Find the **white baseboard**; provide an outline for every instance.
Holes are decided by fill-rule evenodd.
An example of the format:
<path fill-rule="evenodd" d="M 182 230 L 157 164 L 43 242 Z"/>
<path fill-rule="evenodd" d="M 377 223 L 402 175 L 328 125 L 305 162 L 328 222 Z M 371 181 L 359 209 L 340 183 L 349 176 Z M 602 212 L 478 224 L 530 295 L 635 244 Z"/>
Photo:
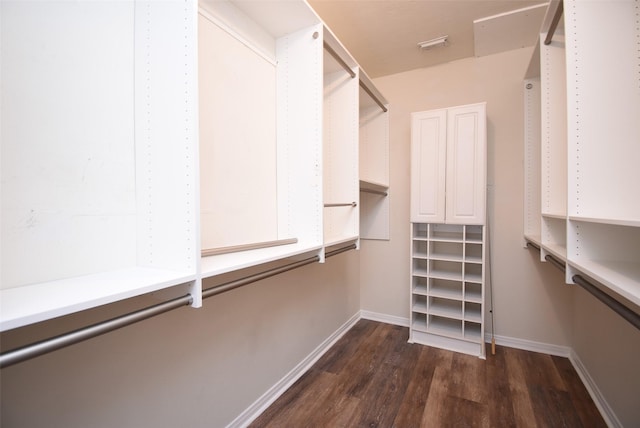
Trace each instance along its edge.
<path fill-rule="evenodd" d="M 318 360 L 362 317 L 358 312 L 326 339 L 279 381 L 274 385 L 229 424 L 228 423 L 227 428 L 239 428 L 247 426 L 265 410 L 306 372 Z"/>
<path fill-rule="evenodd" d="M 576 353 L 571 348 L 569 359 L 586 388 L 608 427 L 615 428 L 622 428 L 623 426 L 599 389 L 597 385 Z"/>
<path fill-rule="evenodd" d="M 566 346 L 562 346 L 545 343 L 510 337 L 495 335 L 496 344 L 503 346 L 535 352 L 543 353 L 551 355 L 569 358 L 572 349 Z M 485 343 L 491 343 L 491 336 L 488 332 L 485 336 Z"/>
<path fill-rule="evenodd" d="M 404 327 L 409 327 L 409 318 L 395 316 L 364 310 L 360 310 L 360 317 L 363 319 L 371 320 Z"/>

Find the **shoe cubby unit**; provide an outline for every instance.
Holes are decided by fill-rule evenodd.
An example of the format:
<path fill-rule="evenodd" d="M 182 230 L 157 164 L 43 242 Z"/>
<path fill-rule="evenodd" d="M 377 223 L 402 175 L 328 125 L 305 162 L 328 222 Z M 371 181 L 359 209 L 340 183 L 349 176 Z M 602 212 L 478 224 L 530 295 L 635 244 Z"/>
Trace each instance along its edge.
<path fill-rule="evenodd" d="M 5 330 L 184 283 L 190 283 L 194 306 L 200 305 L 200 286 L 196 280 L 198 263 L 197 118 L 196 68 L 194 64 L 197 43 L 195 15 L 192 7 L 176 2 L 134 2 L 51 1 L 45 2 L 4 2 L 0 3 L 2 51 L 2 132 L 1 155 L 2 192 L 1 329 Z"/>
<path fill-rule="evenodd" d="M 562 9 L 558 9 L 560 2 L 551 2 L 543 25 L 539 49 L 539 74 L 536 66 L 537 58 L 533 58 L 525 79 L 525 88 L 539 76 L 541 82 L 540 119 L 535 116 L 537 98 L 533 91 L 525 89 L 525 208 L 525 239 L 541 246 L 541 258 L 550 255 L 566 265 L 566 283 L 573 283 L 574 275 L 580 275 L 602 285 L 613 297 L 617 295 L 637 305 L 640 300 L 640 250 L 638 246 L 640 221 L 640 199 L 635 197 L 640 176 L 637 161 L 640 157 L 640 120 L 640 96 L 639 51 L 637 41 L 640 37 L 640 29 L 631 17 L 639 15 L 638 0 L 624 0 L 613 2 L 591 2 L 564 0 Z M 550 44 L 544 44 L 548 26 L 557 10 L 564 11 Z M 536 126 L 539 119 L 541 138 L 539 168 L 537 172 Z M 540 243 L 535 241 L 537 225 L 536 215 L 540 216 Z M 539 211 L 535 206 L 538 192 L 541 196 Z M 539 172 L 540 190 L 535 184 Z"/>
<path fill-rule="evenodd" d="M 483 226 L 412 223 L 411 266 L 411 301 L 410 342 L 436 346 L 484 358 L 484 286 L 485 234 Z"/>
<path fill-rule="evenodd" d="M 389 105 L 383 96 L 375 87 L 364 71 L 360 69 L 359 110 L 359 166 L 360 188 L 360 239 L 390 240 L 389 222 L 390 208 L 389 151 Z"/>
<path fill-rule="evenodd" d="M 346 50 L 305 1 L 141 0 L 110 2 L 52 0 L 45 2 L 0 2 L 2 52 L 1 169 L 2 178 L 0 329 L 6 330 L 186 283 L 195 308 L 202 304 L 201 279 L 286 258 L 317 255 L 323 261 L 324 248 L 359 239 L 360 205 L 359 136 L 362 79 L 376 98 L 386 102 Z M 370 168 L 384 168 L 380 175 L 388 177 L 388 166 L 381 161 Z M 374 223 L 385 217 L 374 209 Z M 378 183 L 388 192 L 388 179 Z"/>

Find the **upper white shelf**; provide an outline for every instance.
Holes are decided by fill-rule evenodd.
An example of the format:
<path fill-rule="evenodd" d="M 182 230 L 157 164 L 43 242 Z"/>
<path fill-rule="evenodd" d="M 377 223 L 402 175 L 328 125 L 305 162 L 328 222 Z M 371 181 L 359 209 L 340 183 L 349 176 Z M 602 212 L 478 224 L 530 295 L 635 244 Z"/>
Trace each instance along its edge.
<path fill-rule="evenodd" d="M 623 226 L 636 227 L 640 227 L 640 220 L 630 219 L 599 218 L 588 217 L 580 216 L 570 216 L 567 218 L 571 221 L 577 221 L 589 223 L 596 223 L 601 224 Z"/>

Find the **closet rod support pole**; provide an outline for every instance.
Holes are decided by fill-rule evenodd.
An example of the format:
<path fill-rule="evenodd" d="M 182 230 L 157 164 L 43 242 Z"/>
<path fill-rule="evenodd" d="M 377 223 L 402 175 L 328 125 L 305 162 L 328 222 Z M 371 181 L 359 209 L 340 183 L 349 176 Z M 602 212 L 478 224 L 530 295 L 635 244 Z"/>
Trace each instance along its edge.
<path fill-rule="evenodd" d="M 380 101 L 368 87 L 360 80 L 359 84 L 362 89 L 375 101 L 382 110 L 386 113 L 388 110 L 384 104 Z"/>
<path fill-rule="evenodd" d="M 356 74 L 348 65 L 338 54 L 328 43 L 324 42 L 323 44 L 324 48 L 342 67 L 347 71 L 351 78 L 355 78 Z"/>

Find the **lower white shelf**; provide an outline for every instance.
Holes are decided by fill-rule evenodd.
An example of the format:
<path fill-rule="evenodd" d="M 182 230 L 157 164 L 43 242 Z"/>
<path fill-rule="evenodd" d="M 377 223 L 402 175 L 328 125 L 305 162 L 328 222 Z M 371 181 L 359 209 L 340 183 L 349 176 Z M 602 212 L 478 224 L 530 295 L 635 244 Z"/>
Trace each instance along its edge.
<path fill-rule="evenodd" d="M 572 267 L 606 286 L 615 292 L 640 307 L 640 264 L 632 262 L 592 260 L 581 260 L 573 261 L 571 260 L 567 263 Z"/>
<path fill-rule="evenodd" d="M 196 280 L 195 273 L 139 267 L 77 277 L 0 290 L 0 331 L 12 329 L 79 311 L 125 299 Z"/>

